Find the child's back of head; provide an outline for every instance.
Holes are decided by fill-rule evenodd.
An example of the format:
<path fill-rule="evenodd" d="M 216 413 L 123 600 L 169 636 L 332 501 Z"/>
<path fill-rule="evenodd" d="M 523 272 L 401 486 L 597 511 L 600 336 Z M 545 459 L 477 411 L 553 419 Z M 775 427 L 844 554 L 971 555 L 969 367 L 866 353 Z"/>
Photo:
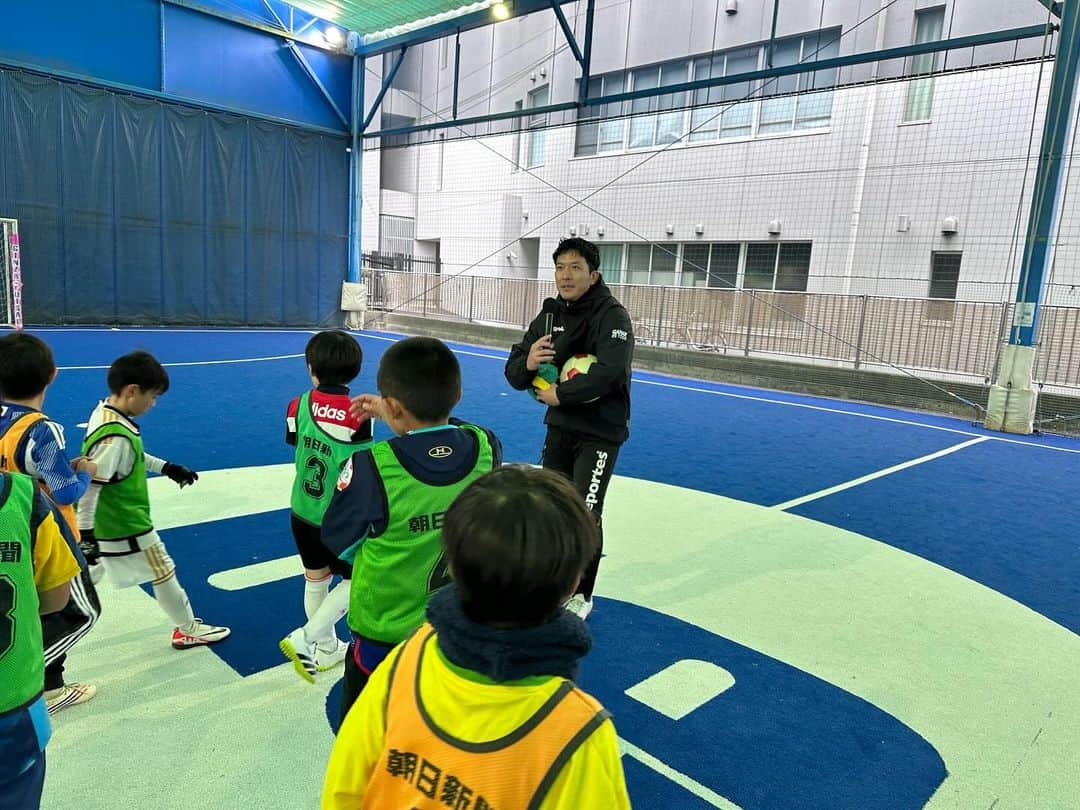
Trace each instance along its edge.
<path fill-rule="evenodd" d="M 454 354 L 443 342 L 433 338 L 415 337 L 402 340 L 389 347 L 381 358 L 377 378 L 377 386 L 382 397 L 395 399 L 420 422 L 429 423 L 446 422 L 461 393 L 461 376 L 460 367 Z"/>
<path fill-rule="evenodd" d="M 35 398 L 45 390 L 54 378 L 56 368 L 52 352 L 48 345 L 38 337 L 24 332 L 13 332 L 0 339 L 0 395 L 9 400 L 26 400 Z"/>
<path fill-rule="evenodd" d="M 327 330 L 315 334 L 308 342 L 305 349 L 305 358 L 311 373 L 317 380 L 320 385 L 347 385 L 359 374 L 362 362 L 362 350 L 355 338 L 342 330 Z"/>
<path fill-rule="evenodd" d="M 107 381 L 110 392 L 115 395 L 121 393 L 128 385 L 136 385 L 143 392 L 153 391 L 164 394 L 169 388 L 169 377 L 161 363 L 149 352 L 138 350 L 124 355 L 113 361 L 108 372 Z"/>
<path fill-rule="evenodd" d="M 557 614 L 578 583 L 585 568 L 599 548 L 598 529 L 583 500 L 568 479 L 551 471 L 521 466 L 502 466 L 474 482 L 456 499 L 444 517 L 443 542 L 450 571 L 457 587 L 464 611 L 470 620 L 481 624 L 503 627 L 525 627 L 540 624 Z"/>

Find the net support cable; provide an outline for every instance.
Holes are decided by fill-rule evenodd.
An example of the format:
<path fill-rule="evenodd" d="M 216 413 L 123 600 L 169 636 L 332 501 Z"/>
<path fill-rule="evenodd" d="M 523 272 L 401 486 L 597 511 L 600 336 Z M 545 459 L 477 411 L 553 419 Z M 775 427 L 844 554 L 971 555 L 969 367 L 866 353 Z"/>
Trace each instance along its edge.
<path fill-rule="evenodd" d="M 513 246 L 519 239 L 529 237 L 576 208 L 582 208 L 610 221 L 644 243 L 677 258 L 677 254 L 656 241 L 648 239 L 626 224 L 588 205 L 586 201 L 607 189 L 715 121 L 734 105 L 765 98 L 765 91 L 782 76 L 826 69 L 838 59 L 815 60 L 818 54 L 878 16 L 900 0 L 891 0 L 838 36 L 822 44 L 811 54 L 793 65 L 770 71 L 757 71 L 740 74 L 727 80 L 711 80 L 707 83 L 687 83 L 685 88 L 697 89 L 709 86 L 734 83 L 752 77 L 761 82 L 743 97 L 718 106 L 718 111 L 677 138 L 658 149 L 579 199 L 525 167 L 518 167 L 537 181 L 567 198 L 570 204 L 509 242 L 454 273 L 441 275 L 436 283 L 375 316 L 376 322 L 381 322 L 408 304 L 479 266 Z M 727 279 L 717 279 L 744 296 L 749 296 L 754 304 L 760 303 L 847 347 L 856 349 L 871 359 L 925 385 L 973 410 L 977 418 L 984 407 L 861 346 L 808 320 L 750 289 L 739 288 Z M 440 120 L 431 124 L 376 132 L 363 137 L 374 138 L 407 130 L 413 132 L 441 128 L 457 129 L 465 139 L 475 142 L 504 161 L 516 163 L 516 157 L 508 157 L 484 142 L 481 136 L 465 132 L 464 126 L 473 123 L 473 119 L 449 120 L 416 99 L 421 109 Z M 919 52 L 934 53 L 972 45 L 973 36 L 922 44 Z M 1043 38 L 1039 77 L 1041 88 L 1042 66 L 1046 60 L 1049 42 L 1056 27 L 1048 17 L 1046 25 L 1036 27 Z M 639 97 L 631 93 L 622 93 L 585 101 L 587 105 L 621 101 Z M 1001 33 L 1011 39 L 1031 38 L 1033 29 L 1016 29 Z M 911 48 L 894 48 L 876 52 L 879 60 L 896 57 Z M 677 92 L 682 85 L 660 87 L 653 95 L 664 95 Z M 536 115 L 555 108 L 564 109 L 568 105 L 550 105 L 545 108 L 530 109 L 526 113 Z M 684 257 L 683 262 L 695 270 L 708 274 L 708 270 Z M 1025 166 L 1021 205 L 1030 167 L 1030 158 Z M 1027 151 L 1029 155 L 1034 139 L 1034 118 Z M 952 71 L 965 72 L 980 69 L 972 67 Z M 936 70 L 925 75 L 930 76 L 945 72 Z M 844 65 L 855 64 L 846 56 Z M 910 76 L 887 81 L 910 80 Z M 874 55 L 867 54 L 866 62 Z M 488 121 L 500 116 L 490 116 Z"/>

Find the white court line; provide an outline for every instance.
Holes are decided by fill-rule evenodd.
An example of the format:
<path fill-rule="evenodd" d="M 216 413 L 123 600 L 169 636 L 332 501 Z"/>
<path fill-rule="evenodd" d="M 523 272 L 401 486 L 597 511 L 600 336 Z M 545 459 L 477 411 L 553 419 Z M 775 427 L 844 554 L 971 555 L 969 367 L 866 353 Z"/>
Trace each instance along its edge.
<path fill-rule="evenodd" d="M 507 355 L 493 355 L 467 351 L 458 349 L 453 349 L 455 354 L 478 357 L 496 360 L 506 360 Z M 394 338 L 371 334 L 363 332 L 356 332 L 362 337 L 394 343 L 398 342 L 402 338 Z M 465 344 L 469 346 L 474 344 Z"/>
<path fill-rule="evenodd" d="M 236 591 L 302 575 L 304 570 L 298 553 L 290 556 L 274 559 L 216 572 L 210 575 L 207 580 L 210 585 L 221 590 Z"/>
<path fill-rule="evenodd" d="M 246 363 L 302 358 L 304 353 L 283 355 L 247 358 L 200 361 L 173 362 L 161 363 L 166 367 L 178 367 Z M 59 366 L 58 370 L 92 370 L 109 369 L 111 365 L 88 365 L 84 366 Z"/>
<path fill-rule="evenodd" d="M 286 329 L 278 330 L 253 328 L 249 329 L 228 329 L 198 328 L 186 329 L 162 327 L 117 327 L 113 328 L 105 327 L 36 327 L 30 326 L 27 331 L 40 332 L 127 332 L 171 334 L 175 333 L 210 334 L 316 334 L 317 330 L 303 329 Z"/>
<path fill-rule="evenodd" d="M 891 474 L 956 452 L 971 446 L 990 440 L 992 437 L 981 436 L 971 440 L 948 447 L 930 454 L 904 462 L 838 485 L 772 506 L 774 510 L 784 511 L 795 507 Z"/>
<path fill-rule="evenodd" d="M 632 757 L 648 767 L 714 807 L 721 808 L 725 810 L 740 810 L 739 806 L 716 793 L 690 777 L 674 769 L 642 749 L 619 737 L 618 742 L 623 753 Z"/>
<path fill-rule="evenodd" d="M 678 384 L 649 380 L 633 377 L 633 383 L 739 399 L 805 409 L 892 423 L 967 436 L 977 437 L 988 440 L 999 442 L 1076 454 L 1080 454 L 1080 449 L 1065 448 L 1041 443 L 995 436 L 987 436 L 975 432 L 924 423 L 916 421 L 865 413 L 838 408 L 716 390 Z M 501 356 L 458 350 L 454 352 L 458 354 L 505 361 L 505 356 Z M 395 342 L 399 339 L 361 333 L 363 337 L 391 342 Z"/>
<path fill-rule="evenodd" d="M 970 431 L 928 424 L 916 421 L 859 412 L 837 408 L 736 393 L 643 379 L 632 377 L 634 383 L 738 399 L 805 409 L 904 425 L 967 436 L 978 437 L 998 442 L 1076 454 L 1080 454 L 1080 449 L 1065 448 L 1041 443 L 995 436 L 988 436 Z M 235 363 L 303 357 L 303 354 L 273 357 L 215 361 L 204 361 L 181 363 L 166 363 L 165 366 L 187 366 L 210 365 L 221 363 Z M 455 349 L 456 354 L 496 360 L 505 360 L 505 355 L 494 355 Z M 400 339 L 358 331 L 354 333 L 367 338 L 394 343 Z M 110 366 L 74 366 L 59 368 L 67 370 L 106 369 Z M 225 332 L 229 330 L 167 330 L 176 332 L 185 331 Z M 241 330 L 232 330 L 236 333 L 248 333 Z M 116 330 L 96 330 L 101 331 L 120 331 Z"/>

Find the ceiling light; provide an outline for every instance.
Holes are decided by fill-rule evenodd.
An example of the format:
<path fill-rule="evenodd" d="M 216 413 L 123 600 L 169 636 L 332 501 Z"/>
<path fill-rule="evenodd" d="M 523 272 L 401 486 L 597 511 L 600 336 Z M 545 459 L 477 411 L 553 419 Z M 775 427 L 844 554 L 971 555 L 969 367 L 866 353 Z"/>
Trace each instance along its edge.
<path fill-rule="evenodd" d="M 510 18 L 511 14 L 510 4 L 506 2 L 496 2 L 491 6 L 492 14 L 496 20 L 505 20 Z"/>
<path fill-rule="evenodd" d="M 344 35 L 340 28 L 329 26 L 323 31 L 323 36 L 328 45 L 334 48 L 341 47 L 344 43 Z"/>

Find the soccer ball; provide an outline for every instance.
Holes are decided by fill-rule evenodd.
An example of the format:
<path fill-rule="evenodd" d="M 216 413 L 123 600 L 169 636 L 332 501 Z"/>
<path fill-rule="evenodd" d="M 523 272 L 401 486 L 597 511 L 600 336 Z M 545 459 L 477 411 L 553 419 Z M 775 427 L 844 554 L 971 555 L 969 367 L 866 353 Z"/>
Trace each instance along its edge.
<path fill-rule="evenodd" d="M 589 354 L 579 354 L 571 356 L 562 367 L 559 379 L 560 382 L 565 382 L 580 374 L 587 374 L 590 367 L 597 359 L 595 355 Z"/>

